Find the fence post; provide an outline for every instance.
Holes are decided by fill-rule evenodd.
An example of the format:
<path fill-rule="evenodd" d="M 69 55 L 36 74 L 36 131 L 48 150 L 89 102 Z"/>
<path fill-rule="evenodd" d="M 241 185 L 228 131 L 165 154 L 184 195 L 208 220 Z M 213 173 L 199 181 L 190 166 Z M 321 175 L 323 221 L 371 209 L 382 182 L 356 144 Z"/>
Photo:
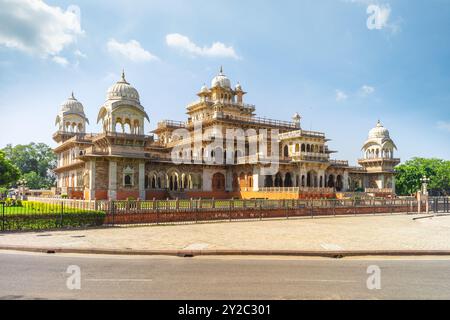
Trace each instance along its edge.
<path fill-rule="evenodd" d="M 115 203 L 112 199 L 109 203 L 109 209 L 110 213 L 112 216 L 112 225 L 114 228 L 115 222 Z"/>
<path fill-rule="evenodd" d="M 60 228 L 64 227 L 63 226 L 63 221 L 64 205 L 64 201 L 61 202 L 61 206 L 60 221 Z"/>
<path fill-rule="evenodd" d="M 6 230 L 5 229 L 5 203 L 3 202 L 1 203 L 2 207 L 2 231 Z"/>

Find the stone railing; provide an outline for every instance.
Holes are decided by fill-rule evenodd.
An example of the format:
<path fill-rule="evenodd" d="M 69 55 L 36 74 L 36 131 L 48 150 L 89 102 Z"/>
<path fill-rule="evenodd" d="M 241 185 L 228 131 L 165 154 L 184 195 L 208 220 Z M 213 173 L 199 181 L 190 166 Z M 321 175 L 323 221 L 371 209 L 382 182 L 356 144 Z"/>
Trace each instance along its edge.
<path fill-rule="evenodd" d="M 391 188 L 380 188 L 382 189 L 376 188 L 366 188 L 365 191 L 367 193 L 384 193 L 391 194 L 393 193 L 393 189 Z"/>
<path fill-rule="evenodd" d="M 333 193 L 335 192 L 334 188 L 324 188 L 304 187 L 266 187 L 262 188 L 259 188 L 259 191 L 264 192 L 270 192 L 291 193 L 302 193 L 300 192 L 309 193 L 327 193 L 325 194 Z"/>

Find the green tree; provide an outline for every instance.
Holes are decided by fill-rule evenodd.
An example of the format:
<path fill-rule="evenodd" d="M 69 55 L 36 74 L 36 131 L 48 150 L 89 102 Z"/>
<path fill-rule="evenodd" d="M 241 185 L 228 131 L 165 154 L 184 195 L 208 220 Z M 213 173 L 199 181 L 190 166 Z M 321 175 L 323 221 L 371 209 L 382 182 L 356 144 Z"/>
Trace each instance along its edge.
<path fill-rule="evenodd" d="M 41 143 L 31 143 L 27 145 L 15 145 L 17 146 L 8 145 L 3 150 L 7 159 L 16 165 L 19 169 L 23 178 L 29 182 L 27 186 L 31 188 L 36 188 L 36 189 L 52 187 L 55 183 L 55 178 L 52 170 L 56 167 L 56 157 L 52 149 L 48 145 Z"/>
<path fill-rule="evenodd" d="M 0 187 L 3 187 L 11 185 L 10 184 L 15 182 L 20 176 L 20 172 L 18 168 L 6 157 L 4 152 L 0 150 Z"/>
<path fill-rule="evenodd" d="M 396 169 L 396 190 L 399 195 L 410 195 L 420 190 L 421 184 L 420 179 L 424 176 L 430 177 L 429 189 L 441 193 L 448 193 L 450 189 L 450 161 L 446 161 L 439 159 L 414 158 L 400 165 Z"/>

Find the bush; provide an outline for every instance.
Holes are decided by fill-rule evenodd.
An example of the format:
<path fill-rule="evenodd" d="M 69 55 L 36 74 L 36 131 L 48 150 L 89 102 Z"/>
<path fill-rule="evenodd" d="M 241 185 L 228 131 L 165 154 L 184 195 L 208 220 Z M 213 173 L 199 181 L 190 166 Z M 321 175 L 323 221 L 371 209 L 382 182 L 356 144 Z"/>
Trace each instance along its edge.
<path fill-rule="evenodd" d="M 66 194 L 62 194 L 61 197 L 63 199 L 68 199 L 68 195 Z"/>
<path fill-rule="evenodd" d="M 129 201 L 133 201 L 137 200 L 133 197 L 127 197 L 127 199 L 125 200 Z"/>
<path fill-rule="evenodd" d="M 6 198 L 5 202 L 5 206 L 9 207 L 14 205 L 14 200 L 10 198 Z"/>
<path fill-rule="evenodd" d="M 20 200 L 16 200 L 15 205 L 15 206 L 19 207 L 23 207 L 22 200 L 18 199 Z"/>

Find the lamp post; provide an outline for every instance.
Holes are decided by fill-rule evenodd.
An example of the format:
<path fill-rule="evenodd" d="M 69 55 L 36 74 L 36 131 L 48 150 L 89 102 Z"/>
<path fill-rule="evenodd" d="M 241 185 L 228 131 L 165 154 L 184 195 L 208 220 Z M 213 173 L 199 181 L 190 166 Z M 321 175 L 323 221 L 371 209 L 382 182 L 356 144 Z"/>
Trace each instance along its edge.
<path fill-rule="evenodd" d="M 27 180 L 23 179 L 19 179 L 21 180 L 18 180 L 19 192 L 20 199 L 23 200 L 23 199 L 25 192 L 25 187 L 27 183 Z"/>
<path fill-rule="evenodd" d="M 430 181 L 430 180 L 425 174 L 420 180 L 422 184 L 421 193 L 421 194 L 426 202 L 426 213 L 429 213 L 429 209 L 428 192 L 428 184 Z"/>

